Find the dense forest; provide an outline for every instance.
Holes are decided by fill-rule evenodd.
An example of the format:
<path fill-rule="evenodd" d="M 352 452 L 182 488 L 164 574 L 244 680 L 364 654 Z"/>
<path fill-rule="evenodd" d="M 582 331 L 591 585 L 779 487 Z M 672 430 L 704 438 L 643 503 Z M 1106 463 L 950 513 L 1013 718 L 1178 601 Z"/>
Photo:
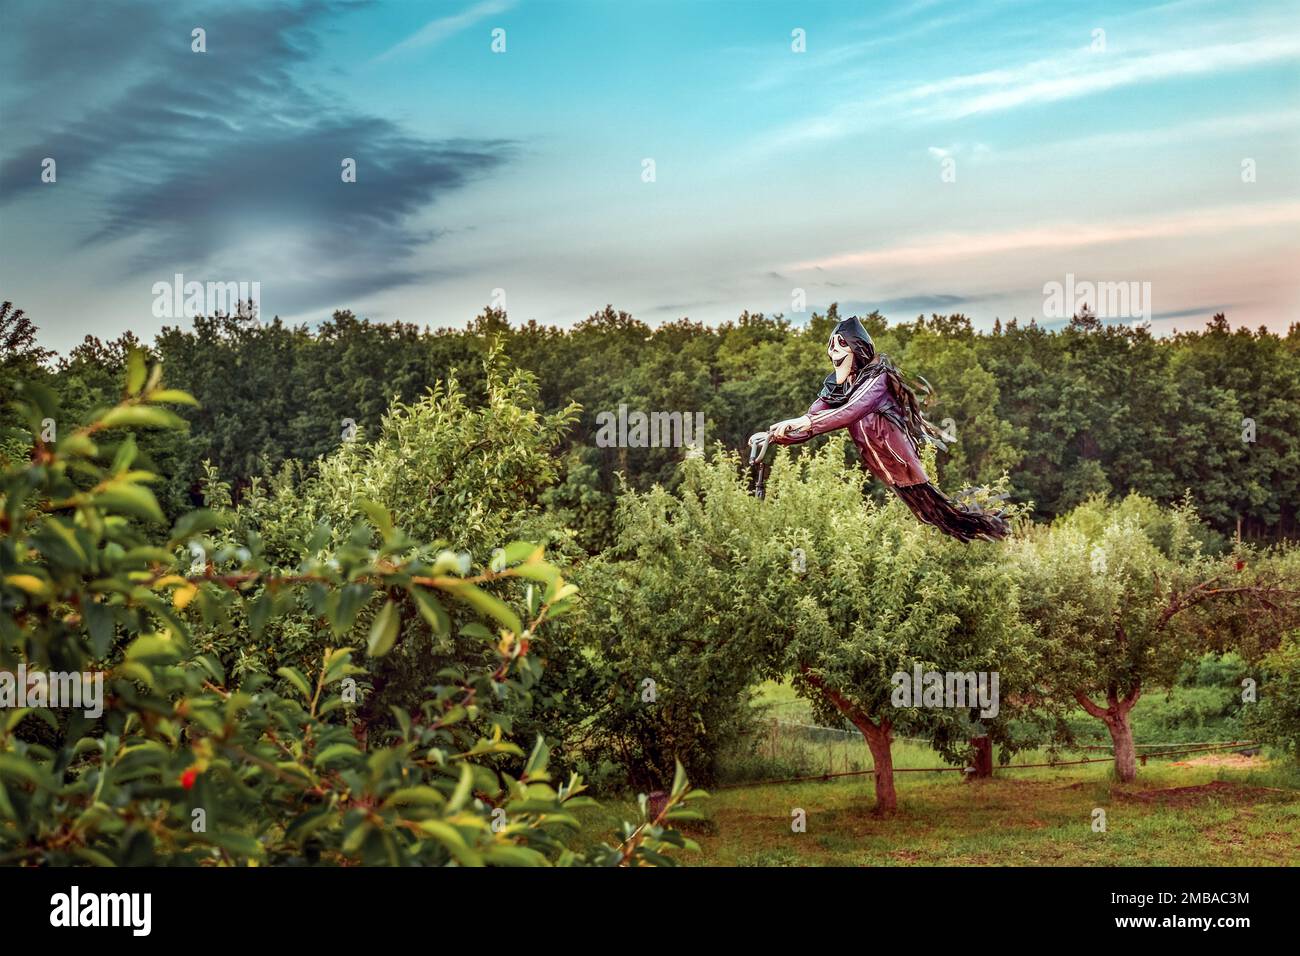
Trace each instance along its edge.
<path fill-rule="evenodd" d="M 44 378 L 77 414 L 115 401 L 127 351 L 140 344 L 168 370 L 169 381 L 197 397 L 199 408 L 181 410 L 190 426 L 187 434 L 159 433 L 141 447 L 168 482 L 158 497 L 169 517 L 198 502 L 205 461 L 240 494 L 254 476 L 271 476 L 287 462 L 308 464 L 338 448 L 346 434 L 376 434 L 392 401 L 410 403 L 453 375 L 473 401 L 484 395 L 484 356 L 495 348 L 501 360 L 536 376 L 538 411 L 553 414 L 572 407 L 576 417 L 557 443 L 559 478 L 544 494 L 548 507 L 564 514 L 585 549 L 594 554 L 612 542 L 614 501 L 622 480 L 635 490 L 674 482 L 682 448 L 598 447 L 597 415 L 619 409 L 704 415 L 706 444 L 740 448 L 751 432 L 807 409 L 826 371 L 825 338 L 839 317 L 835 306 L 802 322 L 747 313 L 717 328 L 683 320 L 652 327 L 610 306 L 569 328 L 511 324 L 501 312 L 487 310 L 462 330 L 423 330 L 412 324 L 371 322 L 342 310 L 313 329 L 245 314 L 198 317 L 191 328 L 167 328 L 151 343 L 138 343 L 130 333 L 107 343 L 91 335 L 64 357 L 38 347 L 33 321 L 7 305 L 0 315 L 0 357 L 5 385 L 32 374 Z M 927 415 L 954 439 L 939 459 L 940 484 L 949 489 L 993 482 L 1006 471 L 1012 500 L 1031 504 L 1038 519 L 1064 514 L 1091 496 L 1137 493 L 1167 504 L 1189 495 L 1203 518 L 1222 534 L 1269 539 L 1297 535 L 1300 497 L 1300 325 L 1286 334 L 1232 328 L 1220 313 L 1199 330 L 1157 339 L 1141 328 L 1103 323 L 1085 312 L 1058 331 L 1012 321 L 978 333 L 965 315 L 933 316 L 893 326 L 875 312 L 863 320 L 882 351 L 934 389 Z"/>

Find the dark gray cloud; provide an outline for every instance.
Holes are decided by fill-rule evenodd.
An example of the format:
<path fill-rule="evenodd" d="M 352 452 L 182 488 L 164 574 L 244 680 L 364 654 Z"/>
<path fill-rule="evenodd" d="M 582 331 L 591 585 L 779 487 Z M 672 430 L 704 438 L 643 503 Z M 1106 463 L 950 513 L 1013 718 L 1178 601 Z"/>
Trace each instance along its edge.
<path fill-rule="evenodd" d="M 0 45 L 6 75 L 0 99 L 7 134 L 0 144 L 0 208 L 45 187 L 38 181 L 42 157 L 56 158 L 60 182 L 53 201 L 75 204 L 80 247 L 107 247 L 122 239 L 123 268 L 136 274 L 207 273 L 194 277 L 262 280 L 264 301 L 285 312 L 352 304 L 351 298 L 422 278 L 407 262 L 412 252 L 437 237 L 437 229 L 415 223 L 438 199 L 508 162 L 517 147 L 507 140 L 430 140 L 411 134 L 376 111 L 338 102 L 304 80 L 321 32 L 358 3 L 322 0 L 250 5 L 94 2 L 72 14 L 66 5 L 20 1 L 7 15 L 7 37 Z M 296 265 L 277 276 L 258 276 L 264 253 L 255 250 L 269 235 L 277 245 L 276 262 Z M 207 53 L 192 53 L 189 32 L 197 25 L 207 30 Z M 341 162 L 346 156 L 357 162 L 357 183 L 341 182 Z"/>

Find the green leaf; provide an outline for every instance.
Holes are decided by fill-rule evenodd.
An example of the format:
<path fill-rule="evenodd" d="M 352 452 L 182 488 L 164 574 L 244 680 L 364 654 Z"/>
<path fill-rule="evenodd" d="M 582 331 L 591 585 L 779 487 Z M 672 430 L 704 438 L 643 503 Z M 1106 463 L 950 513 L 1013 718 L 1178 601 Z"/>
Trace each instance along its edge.
<path fill-rule="evenodd" d="M 670 795 L 674 797 L 678 796 L 685 790 L 688 785 L 687 773 L 680 760 L 676 760 L 675 772 Z"/>
<path fill-rule="evenodd" d="M 541 546 L 527 541 L 517 541 L 507 544 L 502 550 L 503 557 L 506 565 L 514 565 L 532 558 L 540 561 L 545 549 Z"/>
<path fill-rule="evenodd" d="M 143 351 L 137 348 L 133 348 L 128 352 L 127 361 L 126 392 L 130 395 L 135 395 L 139 393 L 145 384 L 147 372 L 145 358 Z"/>
<path fill-rule="evenodd" d="M 536 850 L 530 848 L 514 845 L 493 845 L 483 851 L 483 859 L 487 864 L 506 866 L 524 866 L 531 867 L 548 866 L 549 862 L 543 854 Z"/>
<path fill-rule="evenodd" d="M 373 657 L 382 657 L 390 651 L 397 637 L 400 620 L 400 616 L 397 608 L 393 601 L 389 600 L 385 604 L 372 624 L 367 642 L 368 654 Z"/>
<path fill-rule="evenodd" d="M 458 583 L 447 587 L 448 591 L 461 600 L 471 605 L 477 610 L 490 616 L 516 635 L 523 633 L 523 627 L 518 615 L 500 599 L 472 584 Z"/>
<path fill-rule="evenodd" d="M 439 601 L 426 591 L 412 586 L 409 590 L 421 615 L 429 625 L 436 636 L 442 636 L 448 633 L 451 621 Z"/>
<path fill-rule="evenodd" d="M 394 531 L 394 525 L 388 509 L 378 502 L 363 500 L 357 503 L 360 508 L 367 516 L 384 539 L 390 538 Z"/>
<path fill-rule="evenodd" d="M 384 807 L 399 806 L 443 806 L 446 802 L 446 798 L 434 788 L 421 785 L 401 788 L 391 793 L 384 803 Z"/>
<path fill-rule="evenodd" d="M 161 389 L 150 393 L 149 400 L 153 402 L 163 402 L 195 406 L 199 405 L 198 401 L 191 395 L 185 391 L 174 389 Z"/>
<path fill-rule="evenodd" d="M 472 793 L 473 777 L 472 766 L 468 763 L 461 763 L 460 777 L 456 787 L 448 803 L 447 809 L 448 813 L 455 813 L 462 809 Z"/>
<path fill-rule="evenodd" d="M 261 843 L 253 837 L 248 835 L 217 831 L 204 834 L 207 841 L 238 856 L 259 859 L 264 855 L 265 850 Z"/>
<path fill-rule="evenodd" d="M 451 825 L 439 820 L 424 820 L 417 825 L 444 846 L 453 857 L 464 866 L 482 866 L 482 859 L 465 841 L 459 832 Z"/>
<path fill-rule="evenodd" d="M 45 778 L 39 767 L 25 758 L 9 753 L 0 753 L 0 774 L 39 787 L 45 786 Z"/>
<path fill-rule="evenodd" d="M 56 519 L 50 519 L 43 525 L 42 532 L 48 532 L 58 538 L 67 549 L 67 553 L 72 556 L 73 561 L 67 563 L 84 563 L 87 559 L 86 552 L 73 529 L 65 525 L 63 521 Z M 45 546 L 41 545 L 41 550 L 45 551 Z"/>
<path fill-rule="evenodd" d="M 362 606 L 370 599 L 374 590 L 372 586 L 364 583 L 354 582 L 345 585 L 337 591 L 334 610 L 331 620 L 331 630 L 337 635 L 343 635 L 351 629 Z"/>
<path fill-rule="evenodd" d="M 348 743 L 340 742 L 329 745 L 316 756 L 314 763 L 318 766 L 338 758 L 359 756 L 361 752 L 358 748 Z"/>
<path fill-rule="evenodd" d="M 560 570 L 553 565 L 542 561 L 519 564 L 512 572 L 517 576 L 544 583 L 549 585 L 559 579 L 561 574 Z"/>
<path fill-rule="evenodd" d="M 255 640 L 259 639 L 271 614 L 273 599 L 270 591 L 263 591 L 259 596 L 247 604 L 247 611 L 249 622 L 250 635 Z"/>
<path fill-rule="evenodd" d="M 174 543 L 179 543 L 187 540 L 191 537 L 218 528 L 220 519 L 217 514 L 210 509 L 203 508 L 188 512 L 178 519 L 172 531 L 170 540 Z"/>
<path fill-rule="evenodd" d="M 276 673 L 287 680 L 301 693 L 305 700 L 309 702 L 312 696 L 310 688 L 306 679 L 302 673 L 295 668 L 290 666 L 283 666 L 277 669 Z"/>
<path fill-rule="evenodd" d="M 539 732 L 535 745 L 524 769 L 524 776 L 530 778 L 540 775 L 544 775 L 549 761 L 550 749 Z"/>
<path fill-rule="evenodd" d="M 142 405 L 117 406 L 107 412 L 99 421 L 100 427 L 105 429 L 121 427 L 144 428 L 162 428 L 179 429 L 185 426 L 184 420 L 172 412 L 164 408 Z"/>
<path fill-rule="evenodd" d="M 166 634 L 152 634 L 139 636 L 126 648 L 125 657 L 127 661 L 156 660 L 154 659 L 169 660 L 179 657 L 179 650 L 175 642 Z"/>
<path fill-rule="evenodd" d="M 317 830 L 333 821 L 333 811 L 331 807 L 325 806 L 309 810 L 292 821 L 286 829 L 284 838 L 295 843 L 300 843 Z"/>
<path fill-rule="evenodd" d="M 110 470 L 112 474 L 120 474 L 130 468 L 137 455 L 137 447 L 134 435 L 128 435 L 120 444 L 117 449 Z"/>
<path fill-rule="evenodd" d="M 98 659 L 106 656 L 111 646 L 114 633 L 114 618 L 112 609 L 106 605 L 97 601 L 85 594 L 81 601 L 81 610 L 83 622 L 90 640 L 92 651 Z"/>
<path fill-rule="evenodd" d="M 87 847 L 77 847 L 72 850 L 73 855 L 95 866 L 104 867 L 116 867 L 116 863 L 109 857 L 100 851 Z"/>
<path fill-rule="evenodd" d="M 149 489 L 137 484 L 126 482 L 113 482 L 92 499 L 93 503 L 111 513 L 131 515 L 156 521 L 164 520 L 163 514 L 154 495 Z"/>

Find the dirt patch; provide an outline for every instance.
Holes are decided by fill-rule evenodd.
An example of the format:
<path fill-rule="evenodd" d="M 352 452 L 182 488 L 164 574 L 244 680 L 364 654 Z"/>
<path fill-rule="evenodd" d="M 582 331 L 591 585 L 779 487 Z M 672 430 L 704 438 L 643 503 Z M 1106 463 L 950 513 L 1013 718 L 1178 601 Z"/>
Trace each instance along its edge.
<path fill-rule="evenodd" d="M 1241 769 L 1254 769 L 1267 766 L 1269 762 L 1258 757 L 1235 753 L 1227 754 L 1210 754 L 1182 761 L 1175 761 L 1170 765 L 1180 767 L 1194 767 L 1205 766 Z"/>
<path fill-rule="evenodd" d="M 1276 798 L 1276 793 L 1264 788 L 1246 786 L 1224 781 L 1214 781 L 1204 785 L 1128 792 L 1114 791 L 1115 800 L 1171 806 L 1183 806 L 1196 804 L 1212 798 L 1225 799 L 1240 802 L 1255 802 Z"/>

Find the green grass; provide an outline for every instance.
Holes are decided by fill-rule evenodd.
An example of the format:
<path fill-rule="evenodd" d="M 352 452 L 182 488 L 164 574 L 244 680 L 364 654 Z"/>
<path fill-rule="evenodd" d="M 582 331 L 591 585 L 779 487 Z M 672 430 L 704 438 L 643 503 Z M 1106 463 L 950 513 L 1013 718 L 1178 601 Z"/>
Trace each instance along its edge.
<path fill-rule="evenodd" d="M 1259 757 L 1239 765 L 1187 762 L 1196 758 L 1155 759 L 1139 767 L 1135 784 L 1116 784 L 1110 762 L 1055 768 L 996 770 L 993 780 L 967 780 L 958 772 L 896 774 L 899 809 L 892 817 L 876 817 L 873 777 L 865 775 L 813 782 L 762 784 L 761 780 L 870 768 L 873 762 L 861 736 L 779 726 L 757 739 L 752 753 L 725 755 L 720 762 L 721 785 L 702 805 L 710 820 L 687 831 L 702 847 L 699 854 L 681 854 L 685 864 L 712 866 L 1003 865 L 1173 866 L 1300 865 L 1300 767 Z M 1223 693 L 1216 688 L 1181 687 L 1143 697 L 1133 712 L 1138 743 L 1236 739 L 1235 721 L 1224 717 Z M 769 681 L 757 688 L 756 703 L 766 717 L 792 724 L 813 724 L 809 707 L 788 684 Z M 620 820 L 638 820 L 635 799 L 610 799 L 584 814 L 583 841 L 611 840 Z M 925 742 L 900 739 L 893 746 L 895 768 L 949 767 Z M 1082 743 L 1109 743 L 1101 723 L 1080 712 L 1075 730 Z M 794 809 L 806 810 L 807 832 L 793 833 L 790 820 Z M 1047 761 L 1045 750 L 1017 753 L 1015 764 Z M 1093 810 L 1105 810 L 1106 832 L 1093 831 Z M 1094 751 L 1059 755 L 1065 760 L 1104 755 Z"/>
<path fill-rule="evenodd" d="M 1155 761 L 1140 769 L 1134 785 L 1114 784 L 1108 763 L 1053 770 L 999 771 L 991 781 L 964 781 L 959 774 L 899 774 L 896 779 L 900 809 L 891 817 L 875 817 L 872 777 L 862 776 L 837 781 L 743 787 L 717 791 L 700 804 L 711 819 L 688 830 L 702 851 L 681 855 L 687 866 L 1036 865 L 1276 866 L 1300 864 L 1300 771 L 1255 761 L 1261 769 L 1194 766 Z M 608 838 L 619 819 L 636 819 L 635 802 L 614 800 L 584 813 L 584 839 Z M 806 810 L 807 832 L 791 832 L 792 810 Z M 1093 810 L 1106 810 L 1106 832 L 1093 832 Z M 1216 789 L 1174 792 L 1176 788 L 1200 787 L 1215 783 Z"/>

